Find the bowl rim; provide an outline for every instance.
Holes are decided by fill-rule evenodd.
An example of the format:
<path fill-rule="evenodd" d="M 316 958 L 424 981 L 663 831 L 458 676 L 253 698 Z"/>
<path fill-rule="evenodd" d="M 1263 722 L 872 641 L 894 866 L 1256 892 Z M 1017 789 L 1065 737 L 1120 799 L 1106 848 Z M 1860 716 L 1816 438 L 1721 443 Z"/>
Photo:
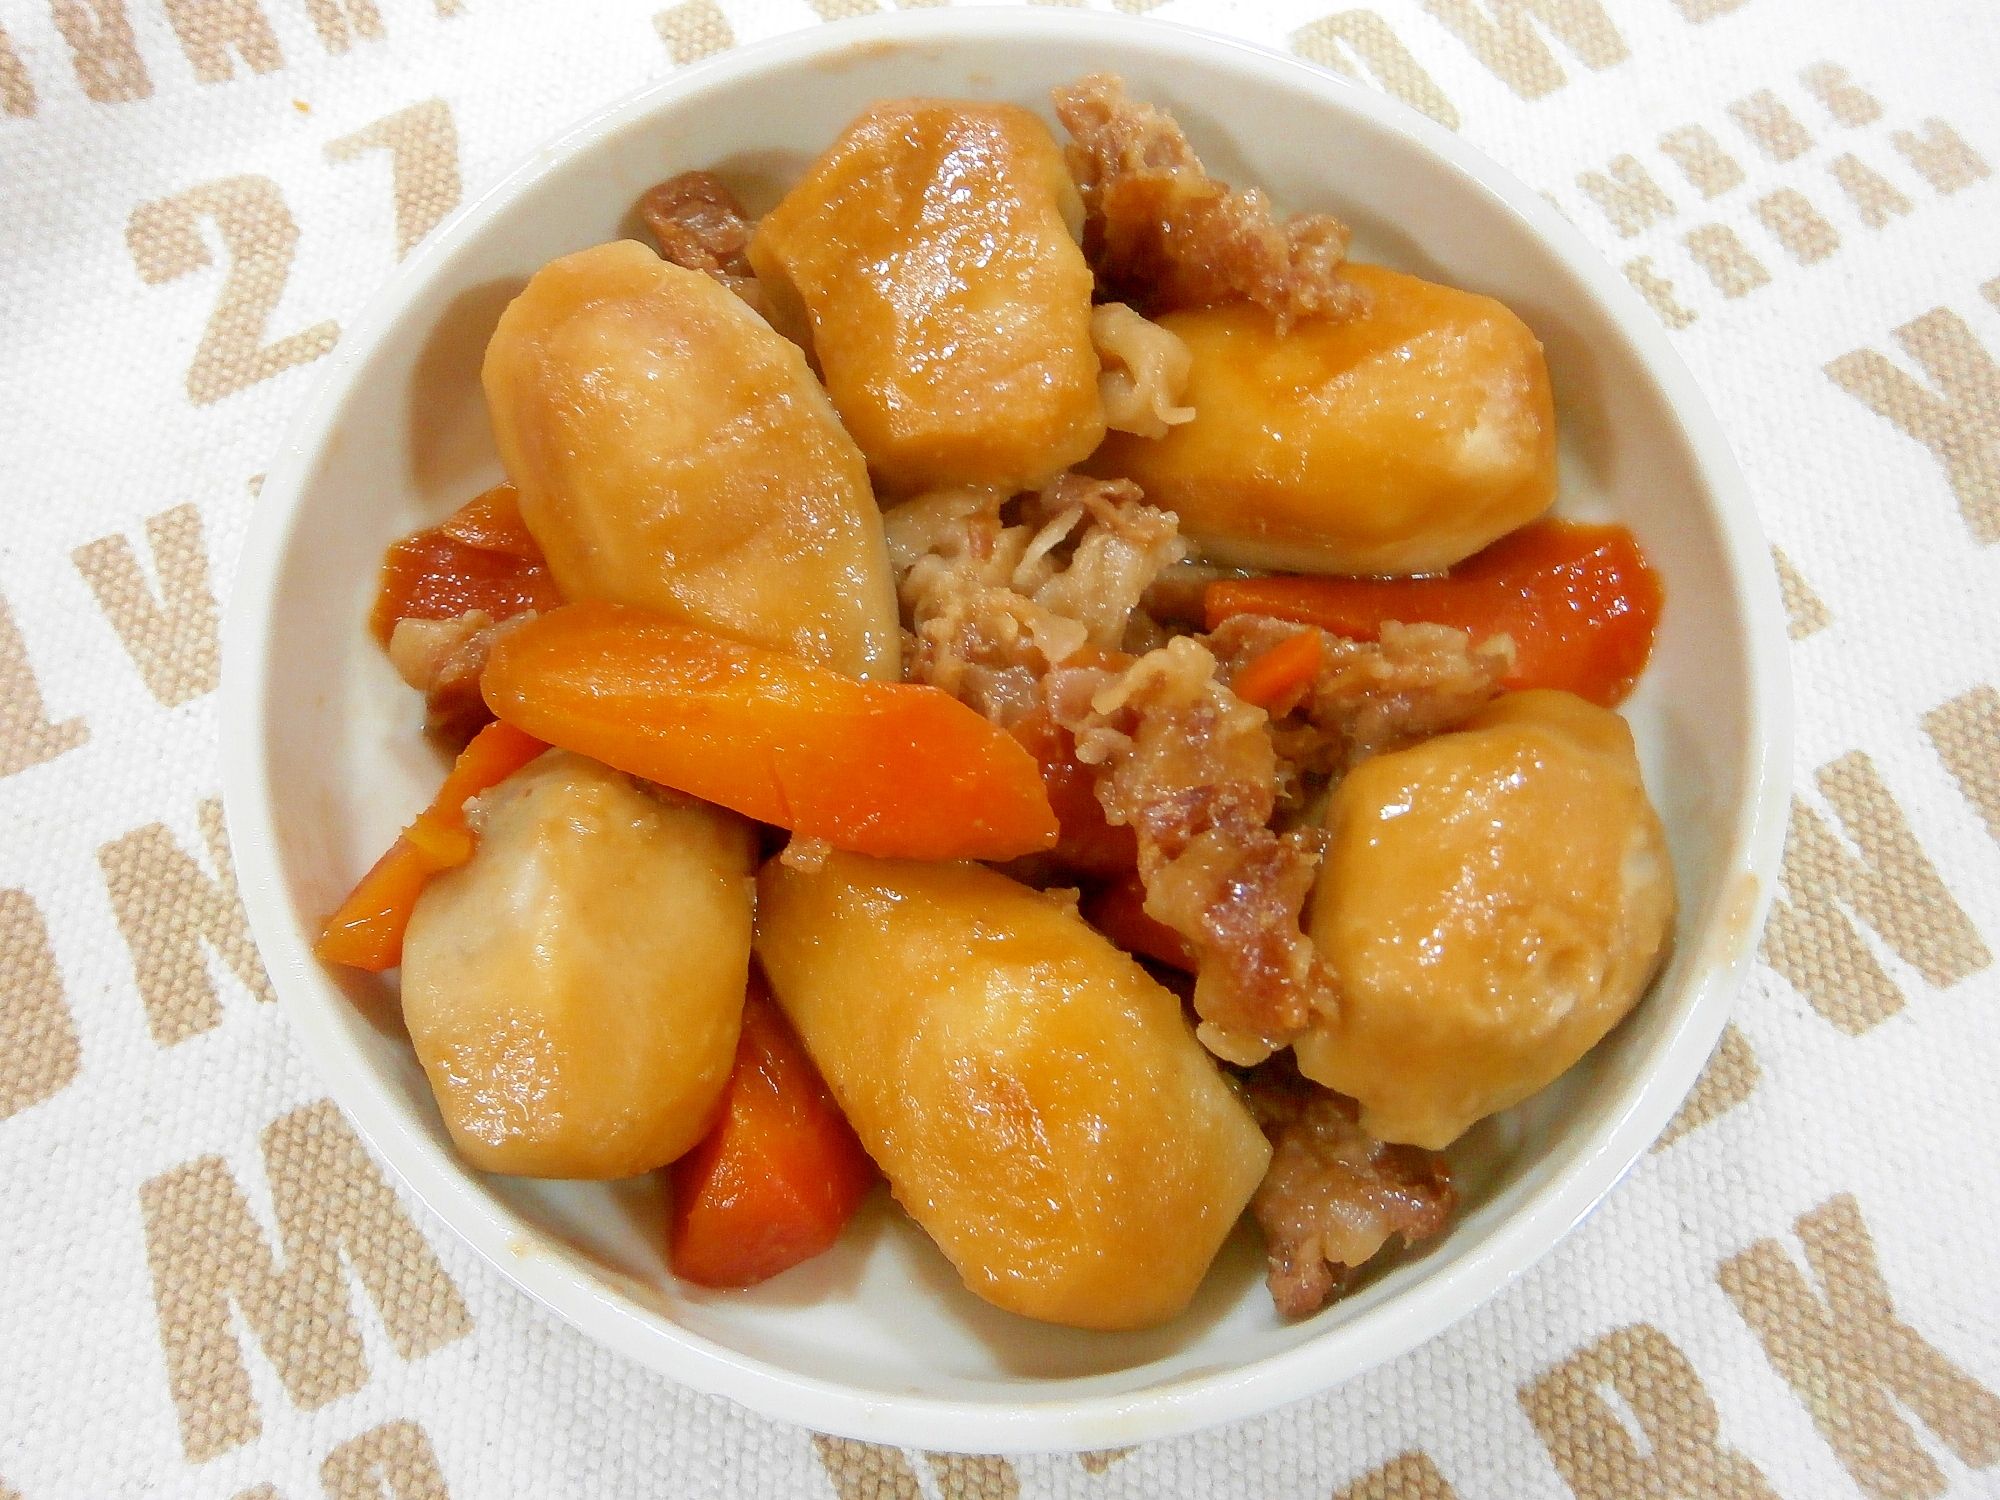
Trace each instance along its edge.
<path fill-rule="evenodd" d="M 1094 1449 L 1168 1437 L 1256 1415 L 1347 1380 L 1414 1348 L 1475 1310 L 1550 1250 L 1619 1182 L 1664 1130 L 1711 1054 L 1748 968 L 1774 890 L 1790 797 L 1791 676 L 1778 585 L 1747 487 L 1716 417 L 1651 311 L 1605 257 L 1545 199 L 1451 131 L 1387 95 L 1256 43 L 1150 18 L 1038 8 L 897 11 L 794 30 L 676 69 L 558 131 L 442 224 L 365 303 L 286 429 L 250 518 L 225 619 L 219 725 L 223 794 L 239 889 L 278 1000 L 320 1079 L 393 1175 L 505 1279 L 592 1339 L 672 1379 L 787 1421 L 862 1440 L 975 1453 Z M 641 1311 L 563 1253 L 551 1250 L 517 1215 L 476 1190 L 468 1169 L 409 1121 L 337 1017 L 351 1003 L 321 970 L 293 917 L 280 862 L 266 758 L 269 619 L 309 471 L 328 441 L 355 377 L 407 310 L 501 210 L 589 146 L 692 94 L 882 46 L 1037 40 L 1083 44 L 1141 36 L 1166 59 L 1198 66 L 1218 60 L 1317 94 L 1422 148 L 1508 208 L 1561 260 L 1636 353 L 1676 421 L 1709 492 L 1746 634 L 1750 746 L 1744 753 L 1745 793 L 1728 830 L 1721 870 L 1749 873 L 1755 898 L 1732 909 L 1720 953 L 1703 932 L 1703 969 L 1689 977 L 1678 1022 L 1657 1041 L 1642 1087 L 1482 1242 L 1378 1308 L 1262 1361 L 1117 1394 L 998 1403 L 888 1394 L 789 1371 Z"/>

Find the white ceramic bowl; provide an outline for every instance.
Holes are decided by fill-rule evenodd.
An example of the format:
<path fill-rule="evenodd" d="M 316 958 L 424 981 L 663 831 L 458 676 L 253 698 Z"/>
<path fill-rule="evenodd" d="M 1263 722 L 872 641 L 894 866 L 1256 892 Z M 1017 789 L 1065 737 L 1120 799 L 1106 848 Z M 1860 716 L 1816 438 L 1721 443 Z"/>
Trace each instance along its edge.
<path fill-rule="evenodd" d="M 1378 94 L 1279 55 L 1188 30 L 1072 11 L 1033 9 L 912 12 L 803 31 L 678 72 L 553 140 L 431 238 L 352 324 L 272 466 L 254 517 L 227 624 L 222 737 L 227 808 L 249 916 L 281 1002 L 334 1096 L 409 1188 L 513 1282 L 594 1338 L 674 1378 L 820 1430 L 893 1443 L 979 1451 L 1094 1448 L 1136 1442 L 1252 1414 L 1333 1384 L 1410 1348 L 1468 1312 L 1544 1253 L 1613 1185 L 1666 1125 L 1715 1043 L 1752 948 L 1776 869 L 1787 800 L 1789 708 L 1786 646 L 1769 558 L 1745 489 L 1716 422 L 1649 312 L 1598 254 L 1540 198 L 1438 126 Z M 1017 100 L 1046 114 L 1048 87 L 1100 67 L 1121 71 L 1135 95 L 1171 108 L 1217 176 L 1266 188 L 1290 209 L 1334 211 L 1355 227 L 1355 254 L 1496 296 L 1518 311 L 1546 345 L 1562 424 L 1563 513 L 1630 524 L 1667 583 L 1665 615 L 1651 669 L 1626 709 L 1672 840 L 1684 909 L 1672 964 L 1631 1018 L 1557 1085 L 1454 1147 L 1464 1207 L 1450 1231 L 1311 1320 L 1282 1323 L 1264 1290 L 1255 1233 L 1238 1231 L 1188 1314 L 1160 1331 L 1110 1336 L 1043 1327 L 992 1309 L 965 1292 L 939 1253 L 878 1194 L 834 1252 L 746 1294 L 683 1288 L 664 1269 L 657 1193 L 630 1185 L 546 1184 L 478 1176 L 455 1158 L 384 982 L 319 966 L 308 950 L 318 923 L 439 783 L 442 766 L 418 735 L 420 708 L 363 630 L 382 549 L 499 478 L 476 376 L 485 340 L 505 300 L 547 259 L 627 232 L 641 190 L 679 169 L 718 168 L 759 211 L 870 100 L 917 93 Z"/>

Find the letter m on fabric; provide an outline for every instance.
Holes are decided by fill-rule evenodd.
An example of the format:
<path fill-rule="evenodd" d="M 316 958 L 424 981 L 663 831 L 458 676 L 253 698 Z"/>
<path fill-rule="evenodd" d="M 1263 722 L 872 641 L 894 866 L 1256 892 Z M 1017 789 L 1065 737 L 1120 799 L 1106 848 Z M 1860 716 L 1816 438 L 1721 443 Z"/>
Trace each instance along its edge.
<path fill-rule="evenodd" d="M 233 1303 L 296 1405 L 310 1411 L 361 1389 L 369 1377 L 341 1259 L 353 1267 L 399 1355 L 407 1361 L 425 1356 L 472 1331 L 472 1320 L 456 1287 L 330 1100 L 282 1115 L 263 1132 L 261 1144 L 283 1251 L 281 1264 L 224 1159 L 204 1155 L 147 1181 L 139 1193 L 166 1371 L 187 1458 L 199 1464 L 258 1437 L 262 1425 L 229 1312 Z"/>

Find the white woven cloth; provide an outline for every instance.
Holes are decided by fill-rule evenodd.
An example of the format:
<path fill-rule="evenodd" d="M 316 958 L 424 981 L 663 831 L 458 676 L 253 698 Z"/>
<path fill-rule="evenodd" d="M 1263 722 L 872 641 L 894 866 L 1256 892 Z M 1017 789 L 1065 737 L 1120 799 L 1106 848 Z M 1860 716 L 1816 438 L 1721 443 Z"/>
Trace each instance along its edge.
<path fill-rule="evenodd" d="M 542 1314 L 369 1167 L 261 989 L 219 839 L 214 632 L 261 470 L 339 328 L 435 221 L 571 117 L 708 52 L 878 8 L 865 0 L 197 0 L 0 0 L 0 1137 L 0 1496 L 439 1500 L 494 1496 L 1185 1497 L 1878 1497 L 2000 1494 L 2000 749 L 2000 20 L 1990 0 L 1383 0 L 1335 11 L 1323 0 L 1117 0 L 1339 66 L 1432 112 L 1551 197 L 1647 295 L 1724 420 L 1783 560 L 1798 697 L 1798 791 L 1782 906 L 1723 1048 L 1677 1127 L 1576 1234 L 1478 1315 L 1369 1377 L 1258 1420 L 1117 1454 L 955 1460 L 823 1440 L 648 1374 Z M 205 1271 L 227 1246 L 235 1300 Z M 322 1251 L 344 1235 L 352 1273 Z"/>

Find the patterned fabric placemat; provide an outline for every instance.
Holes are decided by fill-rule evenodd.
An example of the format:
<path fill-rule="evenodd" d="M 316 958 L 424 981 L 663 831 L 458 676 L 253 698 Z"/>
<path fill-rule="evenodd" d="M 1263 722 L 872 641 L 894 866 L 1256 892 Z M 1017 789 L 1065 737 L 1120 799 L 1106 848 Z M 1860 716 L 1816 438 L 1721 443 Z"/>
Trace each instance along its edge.
<path fill-rule="evenodd" d="M 424 233 L 556 127 L 638 84 L 725 48 L 887 7 L 859 0 L 0 0 L 0 1146 L 0 1500 L 141 1496 L 258 1500 L 745 1495 L 859 1500 L 1198 1497 L 1905 1500 L 2000 1493 L 2000 970 L 2000 363 L 2000 14 L 1985 0 L 1368 0 L 1116 0 L 1293 52 L 1405 99 L 1542 188 L 1645 295 L 1723 418 L 1760 505 L 1789 609 L 1799 722 L 1791 842 L 1760 968 L 1699 1087 L 1659 1145 L 1580 1231 L 1483 1310 L 1400 1361 L 1268 1417 L 1123 1452 L 996 1458 L 891 1451 L 785 1427 L 647 1373 L 541 1313 L 395 1188 L 324 1095 L 274 1007 L 235 892 L 217 793 L 217 622 L 262 469 L 344 324 Z"/>

